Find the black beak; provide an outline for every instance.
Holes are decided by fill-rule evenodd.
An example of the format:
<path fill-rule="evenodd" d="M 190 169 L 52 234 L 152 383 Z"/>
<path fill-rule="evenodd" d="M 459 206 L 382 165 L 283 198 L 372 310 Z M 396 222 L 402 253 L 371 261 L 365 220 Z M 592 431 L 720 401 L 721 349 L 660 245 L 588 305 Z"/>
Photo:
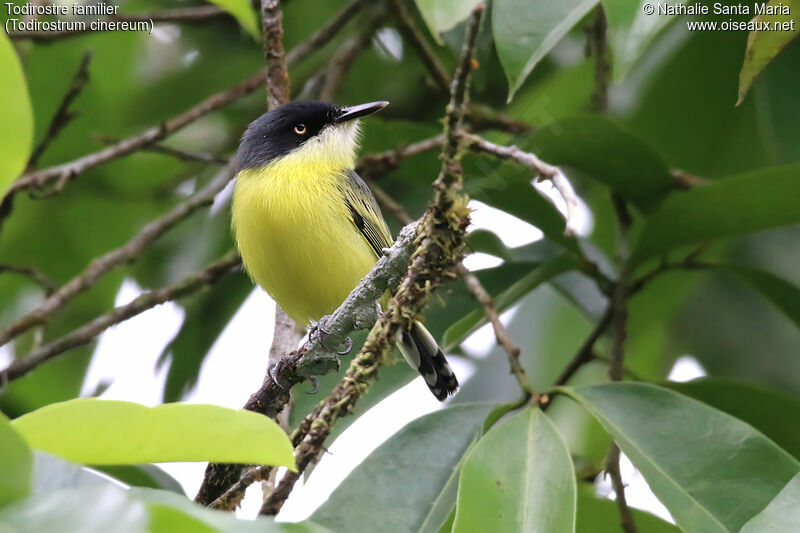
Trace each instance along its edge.
<path fill-rule="evenodd" d="M 333 121 L 337 123 L 341 123 L 372 114 L 386 107 L 390 103 L 387 101 L 377 101 L 348 107 L 340 108 L 338 117 Z"/>

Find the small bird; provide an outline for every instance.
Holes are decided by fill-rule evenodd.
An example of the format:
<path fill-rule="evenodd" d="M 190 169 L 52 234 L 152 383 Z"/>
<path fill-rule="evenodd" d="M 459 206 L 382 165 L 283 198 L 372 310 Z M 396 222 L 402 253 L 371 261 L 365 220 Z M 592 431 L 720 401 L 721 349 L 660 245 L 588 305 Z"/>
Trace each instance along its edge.
<path fill-rule="evenodd" d="M 232 226 L 245 268 L 253 280 L 270 294 L 288 315 L 299 324 L 308 325 L 333 312 L 367 273 L 393 240 L 374 197 L 366 184 L 354 170 L 360 132 L 359 119 L 383 109 L 389 102 L 381 101 L 342 108 L 322 101 L 296 101 L 273 109 L 252 122 L 243 135 L 237 154 L 237 174 L 232 205 Z M 457 380 L 433 337 L 421 323 L 415 321 L 402 333 L 398 346 L 408 363 L 421 374 L 432 393 L 441 401 L 458 389 Z"/>

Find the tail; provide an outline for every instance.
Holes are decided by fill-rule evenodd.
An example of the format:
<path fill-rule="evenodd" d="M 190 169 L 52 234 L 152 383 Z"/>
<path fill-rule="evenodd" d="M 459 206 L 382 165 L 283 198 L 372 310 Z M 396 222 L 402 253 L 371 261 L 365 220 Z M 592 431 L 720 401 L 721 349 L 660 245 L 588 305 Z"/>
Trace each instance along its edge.
<path fill-rule="evenodd" d="M 401 341 L 398 345 L 399 349 L 410 366 L 418 371 L 424 379 L 431 392 L 439 401 L 443 401 L 450 395 L 455 393 L 459 386 L 456 378 L 441 350 L 433 337 L 421 323 L 414 321 L 409 331 L 403 331 Z"/>

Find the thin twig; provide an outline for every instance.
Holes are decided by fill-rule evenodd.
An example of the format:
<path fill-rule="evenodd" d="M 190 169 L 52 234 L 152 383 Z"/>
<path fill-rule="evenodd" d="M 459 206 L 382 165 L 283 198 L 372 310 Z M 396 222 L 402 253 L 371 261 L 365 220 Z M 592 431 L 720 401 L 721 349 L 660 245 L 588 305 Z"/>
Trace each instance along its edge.
<path fill-rule="evenodd" d="M 89 66 L 91 58 L 91 53 L 87 52 L 82 58 L 78 68 L 71 81 L 68 89 L 57 109 L 43 138 L 34 150 L 28 162 L 28 168 L 35 168 L 38 160 L 52 142 L 77 114 L 70 111 L 69 109 L 71 105 L 87 84 L 89 80 Z"/>
<path fill-rule="evenodd" d="M 238 253 L 230 252 L 218 261 L 172 285 L 144 293 L 128 304 L 110 311 L 66 335 L 42 346 L 15 360 L 2 372 L 3 382 L 8 382 L 23 376 L 41 364 L 72 349 L 89 343 L 97 336 L 110 327 L 116 325 L 160 304 L 180 298 L 214 283 L 227 274 L 239 270 L 242 263 Z"/>
<path fill-rule="evenodd" d="M 158 143 L 142 147 L 141 151 L 157 153 L 170 156 L 181 161 L 190 161 L 218 165 L 225 165 L 230 163 L 230 159 L 210 153 L 195 151 L 191 151 L 174 148 L 161 143 Z M 111 144 L 119 142 L 119 139 L 101 134 L 94 134 L 93 137 L 98 141 L 105 144 Z"/>
<path fill-rule="evenodd" d="M 32 267 L 16 266 L 3 263 L 0 263 L 0 273 L 7 272 L 24 276 L 41 286 L 47 296 L 53 293 L 58 287 L 55 281 L 50 278 L 37 269 Z"/>
<path fill-rule="evenodd" d="M 153 242 L 171 228 L 200 208 L 211 204 L 216 194 L 222 190 L 233 177 L 231 167 L 223 170 L 201 190 L 193 196 L 177 205 L 165 214 L 147 224 L 131 239 L 126 244 L 91 261 L 85 270 L 74 277 L 46 299 L 41 304 L 0 332 L 0 346 L 33 327 L 46 323 L 51 316 L 79 294 L 90 288 L 111 269 L 134 260 Z"/>
<path fill-rule="evenodd" d="M 306 419 L 311 421 L 307 434 L 295 449 L 297 472 L 287 472 L 276 488 L 265 499 L 259 514 L 277 514 L 300 475 L 319 454 L 332 426 L 338 418 L 349 413 L 359 397 L 367 390 L 376 377 L 386 351 L 391 347 L 397 335 L 423 307 L 431 290 L 445 281 L 455 276 L 454 268 L 463 252 L 465 231 L 468 224 L 467 200 L 460 192 L 462 173 L 458 158 L 459 147 L 458 134 L 462 124 L 464 103 L 466 99 L 472 52 L 485 5 L 480 3 L 474 10 L 469 23 L 458 69 L 453 84 L 445 119 L 445 142 L 442 153 L 442 168 L 434 185 L 434 200 L 418 227 L 419 246 L 413 257 L 405 278 L 370 333 L 361 351 L 354 359 L 344 377 L 331 393 Z"/>
<path fill-rule="evenodd" d="M 594 359 L 594 346 L 603 334 L 611 322 L 613 311 L 609 307 L 601 317 L 590 334 L 578 350 L 575 356 L 570 361 L 555 381 L 553 387 L 565 385 L 582 366 L 590 362 Z"/>
<path fill-rule="evenodd" d="M 382 7 L 373 9 L 365 21 L 360 24 L 358 32 L 346 41 L 328 62 L 319 98 L 324 101 L 333 101 L 336 93 L 345 75 L 350 69 L 362 51 L 369 46 L 375 33 L 379 28 L 384 16 Z"/>
<path fill-rule="evenodd" d="M 156 12 L 135 13 L 111 15 L 101 20 L 108 22 L 138 22 L 193 23 L 201 22 L 221 17 L 230 17 L 230 12 L 216 6 L 208 5 L 183 8 L 169 9 Z M 27 30 L 11 32 L 8 36 L 13 40 L 31 40 L 43 43 L 48 43 L 65 38 L 112 30 L 108 25 L 101 25 L 94 27 L 88 24 L 82 28 L 63 30 Z"/>
<path fill-rule="evenodd" d="M 536 397 L 533 388 L 519 359 L 522 350 L 512 340 L 509 333 L 501 321 L 493 300 L 475 274 L 462 264 L 457 268 L 465 282 L 468 289 L 483 307 L 484 313 L 491 324 L 497 341 L 506 353 L 512 372 L 525 396 L 526 400 Z"/>
<path fill-rule="evenodd" d="M 440 134 L 429 138 L 382 152 L 367 154 L 361 157 L 356 166 L 356 170 L 360 175 L 366 179 L 376 179 L 377 176 L 384 174 L 398 167 L 402 160 L 435 149 L 440 149 L 444 141 L 444 136 Z"/>
<path fill-rule="evenodd" d="M 538 180 L 549 180 L 565 202 L 566 210 L 566 227 L 565 232 L 571 232 L 570 223 L 574 218 L 574 212 L 578 204 L 573 188 L 559 168 L 543 161 L 533 153 L 523 151 L 514 145 L 506 146 L 497 145 L 475 134 L 464 133 L 462 137 L 467 147 L 471 150 L 491 154 L 502 160 L 511 160 L 528 168 L 535 174 Z"/>
<path fill-rule="evenodd" d="M 616 500 L 620 516 L 620 523 L 622 530 L 626 533 L 637 533 L 637 529 L 635 525 L 634 519 L 626 500 L 625 493 L 625 486 L 621 476 L 619 463 L 620 457 L 620 450 L 615 443 L 611 448 L 606 463 L 606 471 L 611 478 L 613 488 L 616 494 Z"/>

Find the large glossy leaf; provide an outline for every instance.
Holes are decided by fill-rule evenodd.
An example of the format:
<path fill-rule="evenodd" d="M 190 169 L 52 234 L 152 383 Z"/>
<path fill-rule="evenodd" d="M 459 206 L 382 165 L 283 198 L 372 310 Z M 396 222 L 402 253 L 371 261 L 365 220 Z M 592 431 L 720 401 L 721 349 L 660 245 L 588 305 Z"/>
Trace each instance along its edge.
<path fill-rule="evenodd" d="M 291 443 L 283 431 L 269 418 L 247 411 L 229 409 L 211 405 L 170 404 L 149 408 L 135 403 L 84 398 L 50 405 L 16 419 L 12 424 L 32 448 L 50 453 L 76 462 L 88 464 L 135 464 L 151 462 L 190 461 L 204 461 L 282 465 L 294 469 Z"/>
<path fill-rule="evenodd" d="M 7 502 L 25 497 L 31 491 L 32 468 L 33 460 L 32 453 L 23 439 L 12 427 L 4 414 L 0 413 L 0 462 L 0 506 Z"/>
<path fill-rule="evenodd" d="M 526 275 L 520 278 L 512 285 L 496 296 L 494 300 L 497 310 L 501 312 L 507 309 L 517 302 L 532 290 L 556 276 L 565 272 L 575 267 L 575 261 L 567 253 L 563 253 L 538 266 Z M 482 309 L 476 309 L 457 321 L 445 331 L 442 344 L 445 351 L 453 350 L 467 337 L 488 321 Z"/>
<path fill-rule="evenodd" d="M 643 209 L 653 208 L 669 190 L 673 181 L 667 166 L 661 157 L 650 145 L 624 126 L 606 117 L 598 116 L 583 116 L 560 120 L 557 128 L 545 128 L 540 130 L 526 143 L 542 158 L 550 163 L 575 168 L 605 184 L 614 191 Z"/>
<path fill-rule="evenodd" d="M 431 413 L 408 424 L 367 457 L 337 488 L 328 499 L 312 516 L 312 520 L 336 531 L 359 531 L 368 523 L 371 531 L 396 533 L 416 531 L 435 532 L 445 522 L 455 502 L 459 468 L 465 453 L 481 434 L 484 421 L 494 408 L 494 404 L 467 404 Z"/>
<path fill-rule="evenodd" d="M 482 438 L 465 459 L 460 478 L 454 533 L 484 531 L 517 533 L 545 531 L 549 533 L 575 532 L 576 495 L 575 474 L 569 453 L 557 431 L 546 415 L 538 409 L 529 408 L 493 428 Z"/>
<path fill-rule="evenodd" d="M 796 200 L 800 195 L 800 166 L 787 166 L 768 169 L 719 180 L 683 193 L 676 193 L 668 198 L 647 222 L 634 248 L 632 261 L 638 262 L 680 246 L 694 244 L 708 240 L 738 235 L 765 229 L 799 223 L 800 215 Z"/>
<path fill-rule="evenodd" d="M 22 68 L 13 46 L 4 32 L 0 32 L 0 72 L 3 72 L 3 82 L 0 88 L 0 194 L 4 194 L 10 184 L 25 168 L 32 149 L 34 121 L 28 89 Z"/>
<path fill-rule="evenodd" d="M 670 390 L 644 383 L 614 383 L 604 385 L 558 389 L 577 401 L 597 418 L 643 475 L 658 498 L 669 510 L 683 531 L 721 532 L 737 532 L 746 522 L 767 505 L 800 469 L 799 462 L 751 426 L 727 414 Z"/>
<path fill-rule="evenodd" d="M 209 0 L 213 3 L 219 6 L 227 11 L 236 18 L 245 30 L 256 40 L 260 40 L 260 29 L 258 19 L 250 1 L 248 0 Z"/>
<path fill-rule="evenodd" d="M 794 531 L 800 523 L 800 486 L 800 473 L 790 480 L 780 493 L 767 505 L 765 509 L 746 523 L 739 533 L 754 533 Z"/>
<path fill-rule="evenodd" d="M 595 494 L 595 486 L 582 482 L 578 487 L 577 514 L 576 531 L 580 533 L 584 532 L 595 533 L 621 533 L 620 517 L 616 502 L 611 500 L 598 498 Z M 634 509 L 630 509 L 638 531 L 649 533 L 679 533 L 679 528 L 649 513 Z"/>
<path fill-rule="evenodd" d="M 800 288 L 784 279 L 763 270 L 740 265 L 714 265 L 715 269 L 730 273 L 743 281 L 754 289 L 767 299 L 800 328 Z"/>
<path fill-rule="evenodd" d="M 420 11 L 424 20 L 437 42 L 441 43 L 440 34 L 446 32 L 468 17 L 474 6 L 478 4 L 480 0 L 416 0 L 416 4 Z"/>
<path fill-rule="evenodd" d="M 797 36 L 800 29 L 798 25 L 800 8 L 800 1 L 794 0 L 771 0 L 764 6 L 773 10 L 777 14 L 759 14 L 753 20 L 759 28 L 750 32 L 748 37 L 744 60 L 739 77 L 739 88 L 737 105 L 743 101 L 753 83 L 769 63 Z M 769 25 L 769 29 L 760 29 L 761 24 Z"/>
<path fill-rule="evenodd" d="M 14 531 L 34 531 L 38 533 L 61 533 L 66 532 L 97 533 L 106 533 L 110 531 L 117 533 L 142 533 L 146 531 L 149 520 L 147 509 L 144 503 L 130 500 L 123 488 L 109 484 L 101 486 L 86 487 L 49 491 L 4 508 L 0 512 L 0 529 Z"/>
<path fill-rule="evenodd" d="M 800 411 L 800 398 L 766 387 L 726 378 L 703 378 L 683 383 L 671 382 L 664 383 L 664 386 L 725 412 L 749 424 L 761 432 L 800 461 L 800 427 L 796 424 L 787 424 L 786 420 L 793 420 Z"/>
<path fill-rule="evenodd" d="M 595 6 L 598 0 L 562 0 L 555 2 L 548 0 L 495 0 L 492 12 L 492 28 L 498 55 L 509 83 L 509 92 L 509 102 L 536 65 L 570 29 Z"/>

